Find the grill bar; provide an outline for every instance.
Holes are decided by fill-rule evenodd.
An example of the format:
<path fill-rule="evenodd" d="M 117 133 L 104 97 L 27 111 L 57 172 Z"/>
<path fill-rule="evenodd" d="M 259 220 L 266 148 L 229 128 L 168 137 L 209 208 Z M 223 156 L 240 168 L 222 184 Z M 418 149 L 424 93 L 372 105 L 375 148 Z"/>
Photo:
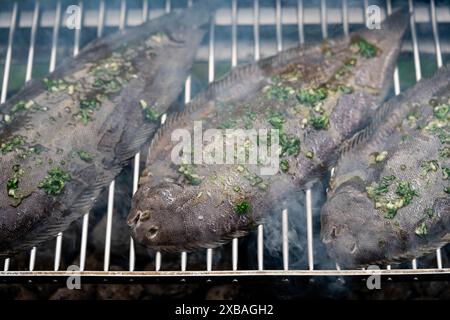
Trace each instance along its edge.
<path fill-rule="evenodd" d="M 87 271 L 83 272 L 61 271 L 56 272 L 50 271 L 11 271 L 1 274 L 7 278 L 22 277 L 63 277 L 65 278 L 76 275 L 80 275 L 87 278 L 92 277 L 110 278 L 119 277 L 139 278 L 150 277 L 160 278 L 163 277 L 212 277 L 236 277 L 249 276 L 253 277 L 264 276 L 277 276 L 281 277 L 298 276 L 312 277 L 317 276 L 333 277 L 350 276 L 368 276 L 376 274 L 382 276 L 442 276 L 442 277 L 450 275 L 450 268 L 436 269 L 438 268 L 411 270 L 413 269 L 371 270 L 366 269 L 356 270 L 342 270 L 338 268 L 338 270 L 331 269 L 327 270 L 265 270 L 261 272 L 250 270 L 224 271 L 220 270 L 211 271 L 207 272 L 203 271 L 166 271 L 162 272 L 152 271 L 136 271 L 132 272 L 126 271 Z"/>
<path fill-rule="evenodd" d="M 259 32 L 260 26 L 260 11 L 259 0 L 254 0 L 254 9 L 253 7 L 254 21 L 253 29 L 254 37 L 254 60 L 259 62 L 260 56 L 260 36 Z M 257 264 L 260 271 L 264 269 L 264 228 L 262 224 L 257 226 Z"/>
<path fill-rule="evenodd" d="M 311 189 L 306 190 L 305 207 L 306 211 L 308 270 L 289 270 L 288 215 L 287 209 L 282 211 L 282 238 L 283 270 L 264 270 L 263 252 L 264 248 L 263 225 L 258 226 L 257 245 L 257 253 L 258 271 L 246 270 L 238 270 L 238 242 L 235 238 L 232 243 L 232 271 L 212 271 L 213 249 L 206 249 L 206 271 L 187 271 L 187 253 L 183 252 L 180 257 L 181 271 L 161 271 L 162 254 L 158 251 L 155 256 L 155 272 L 149 271 L 143 272 L 135 271 L 135 252 L 133 242 L 130 238 L 130 249 L 129 272 L 109 272 L 114 192 L 114 181 L 109 187 L 104 264 L 104 272 L 85 271 L 86 252 L 89 218 L 88 212 L 83 217 L 83 222 L 80 253 L 80 270 L 83 276 L 92 277 L 104 277 L 181 276 L 185 277 L 208 276 L 244 276 L 248 275 L 291 276 L 326 276 L 367 275 L 372 273 L 364 270 L 343 270 L 336 264 L 336 270 L 314 270 L 314 260 L 312 194 Z M 305 8 L 302 0 L 298 0 L 296 8 L 282 6 L 280 0 L 275 0 L 275 8 L 260 8 L 258 0 L 254 0 L 253 8 L 238 8 L 237 0 L 231 0 L 231 9 L 220 9 L 211 22 L 208 59 L 208 81 L 212 82 L 215 77 L 215 25 L 230 25 L 232 30 L 231 43 L 231 66 L 236 66 L 239 60 L 237 34 L 239 25 L 253 25 L 254 41 L 254 60 L 260 59 L 261 43 L 259 31 L 260 25 L 274 25 L 276 29 L 276 43 L 277 51 L 281 51 L 283 47 L 282 29 L 284 25 L 297 24 L 300 44 L 305 41 L 304 25 L 320 24 L 323 38 L 328 38 L 328 23 L 342 23 L 344 34 L 349 34 L 349 24 L 367 21 L 364 12 L 368 5 L 368 0 L 363 0 L 363 8 L 349 8 L 346 0 L 342 0 L 342 9 L 328 8 L 326 0 L 321 0 L 319 8 Z M 137 9 L 127 10 L 126 0 L 121 0 L 117 22 L 105 13 L 115 9 L 107 9 L 104 0 L 100 0 L 98 10 L 83 10 L 83 0 L 78 1 L 82 14 L 81 20 L 83 28 L 93 24 L 92 13 L 96 13 L 97 36 L 102 37 L 104 26 L 118 26 L 121 31 L 128 25 L 134 25 L 146 20 L 152 12 L 152 17 L 171 10 L 171 0 L 165 0 L 164 10 L 156 9 L 149 11 L 148 0 L 143 0 L 142 7 L 139 11 L 140 21 L 137 21 Z M 421 6 L 415 9 L 413 0 L 409 0 L 411 36 L 411 47 L 414 58 L 415 77 L 417 81 L 422 78 L 420 54 L 415 23 L 429 22 L 432 28 L 437 67 L 443 66 L 441 41 L 439 37 L 438 22 L 450 21 L 450 10 L 436 10 L 435 0 L 430 0 L 429 13 Z M 31 26 L 31 33 L 26 74 L 26 81 L 31 79 L 32 74 L 36 33 L 39 26 L 48 26 L 48 16 L 44 19 L 39 19 L 41 13 L 39 1 L 36 0 L 31 20 L 25 20 L 24 15 L 18 16 L 18 5 L 15 1 L 9 20 L 9 33 L 1 95 L 2 103 L 6 99 L 10 69 L 12 60 L 12 50 L 16 26 Z M 68 272 L 58 271 L 60 263 L 62 239 L 62 232 L 56 238 L 54 271 L 33 271 L 36 257 L 36 247 L 30 251 L 29 271 L 9 271 L 10 259 L 5 259 L 3 276 L 17 277 L 22 276 L 68 276 Z M 419 275 L 434 274 L 445 275 L 450 273 L 450 268 L 443 268 L 441 250 L 436 250 L 437 269 L 417 269 L 417 260 L 412 260 L 412 269 L 393 269 L 389 266 L 379 272 L 383 275 Z M 55 9 L 49 71 L 54 71 L 56 64 L 59 29 L 61 25 L 61 1 L 57 0 Z M 137 191 L 140 154 L 134 158 L 133 194 Z M 77 54 L 79 50 L 81 31 L 75 28 L 73 54 Z M 185 85 L 185 104 L 191 100 L 191 77 L 187 77 Z M 397 68 L 394 75 L 394 86 L 396 94 L 400 93 L 400 80 Z M 392 0 L 386 0 L 386 14 L 392 14 Z M 0 19 L 0 28 L 4 27 L 4 19 Z M 187 6 L 192 5 L 192 0 L 187 0 Z"/>
<path fill-rule="evenodd" d="M 237 66 L 238 61 L 237 60 L 237 2 L 236 0 L 232 0 L 232 45 L 231 66 L 233 67 Z M 238 267 L 238 245 L 239 243 L 237 238 L 236 238 L 232 240 L 232 267 L 233 271 L 236 271 Z"/>
<path fill-rule="evenodd" d="M 11 16 L 7 50 L 5 62 L 4 74 L 3 79 L 2 90 L 0 99 L 0 103 L 4 103 L 6 100 L 7 90 L 9 81 L 10 67 L 11 65 L 12 47 L 14 39 L 14 35 L 16 27 L 17 16 L 18 6 L 17 2 L 15 2 Z"/>

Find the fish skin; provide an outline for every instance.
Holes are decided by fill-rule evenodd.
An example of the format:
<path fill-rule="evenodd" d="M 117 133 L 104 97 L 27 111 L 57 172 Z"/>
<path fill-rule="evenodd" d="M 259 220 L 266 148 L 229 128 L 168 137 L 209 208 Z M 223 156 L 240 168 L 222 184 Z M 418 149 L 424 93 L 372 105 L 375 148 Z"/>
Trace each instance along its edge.
<path fill-rule="evenodd" d="M 329 255 L 343 267 L 350 268 L 372 264 L 390 264 L 408 261 L 432 252 L 450 241 L 450 196 L 443 191 L 448 185 L 448 181 L 443 179 L 441 169 L 450 165 L 450 159 L 439 157 L 439 149 L 445 146 L 435 135 L 424 129 L 418 130 L 416 125 L 426 125 L 433 117 L 433 108 L 429 103 L 431 99 L 436 99 L 443 103 L 450 103 L 450 70 L 448 66 L 438 71 L 436 75 L 429 79 L 421 81 L 404 93 L 385 103 L 380 109 L 370 127 L 355 136 L 345 149 L 333 176 L 327 201 L 322 210 L 321 221 L 321 237 L 327 247 Z M 384 213 L 375 208 L 366 191 L 367 186 L 383 177 L 393 175 L 399 180 L 410 181 L 412 187 L 418 192 L 419 196 L 414 197 L 410 204 L 399 209 L 393 219 L 384 218 Z M 423 176 L 422 163 L 433 160 L 439 161 L 439 169 Z M 387 151 L 387 158 L 377 165 L 370 165 L 374 152 Z M 425 235 L 416 235 L 416 229 L 423 221 L 426 225 L 427 231 Z M 410 125 L 407 119 L 412 114 L 418 114 L 416 124 Z M 426 213 L 428 209 L 432 209 L 432 218 L 427 218 Z M 409 137 L 403 142 L 402 136 Z"/>
<path fill-rule="evenodd" d="M 363 30 L 349 38 L 337 39 L 312 47 L 300 47 L 287 50 L 274 57 L 234 69 L 228 76 L 214 83 L 203 93 L 187 105 L 184 112 L 170 116 L 156 134 L 151 144 L 146 168 L 141 177 L 140 186 L 134 198 L 128 221 L 132 235 L 136 242 L 156 250 L 169 251 L 191 251 L 201 248 L 213 248 L 235 237 L 243 236 L 273 212 L 279 211 L 312 179 L 316 178 L 337 159 L 338 148 L 341 142 L 365 126 L 368 118 L 387 93 L 402 35 L 407 25 L 407 15 L 399 11 L 384 24 L 382 32 Z M 204 129 L 217 128 L 225 121 L 237 120 L 236 128 L 244 128 L 248 108 L 257 115 L 251 128 L 273 128 L 265 118 L 269 109 L 283 114 L 285 121 L 282 128 L 287 135 L 301 140 L 301 153 L 287 157 L 290 167 L 289 173 L 276 175 L 263 179 L 268 186 L 267 191 L 261 191 L 236 170 L 236 165 L 195 165 L 196 173 L 204 178 L 200 185 L 189 185 L 172 162 L 170 155 L 175 143 L 171 141 L 171 134 L 174 129 L 184 128 L 192 133 L 193 121 L 204 120 Z M 267 96 L 274 84 L 271 77 L 279 75 L 283 86 L 291 86 L 295 92 L 302 88 L 311 88 L 326 83 L 331 84 L 337 72 L 355 53 L 351 45 L 355 36 L 361 36 L 381 49 L 374 58 L 358 58 L 354 67 L 338 81 L 354 86 L 354 92 L 344 94 L 338 90 L 329 92 L 329 96 L 323 103 L 323 108 L 331 113 L 330 128 L 326 130 L 315 130 L 309 126 L 304 129 L 300 127 L 301 112 L 313 112 L 303 105 L 296 115 L 295 107 L 300 104 L 291 93 L 285 102 L 277 102 Z M 251 211 L 242 215 L 236 214 L 234 206 L 245 199 L 251 205 Z M 317 158 L 306 161 L 306 152 L 313 150 Z M 259 171 L 259 167 L 247 165 L 247 169 L 254 174 Z M 233 191 L 233 186 L 239 186 L 239 192 Z M 382 72 L 372 72 L 375 67 Z"/>
<path fill-rule="evenodd" d="M 77 57 L 66 60 L 48 78 L 52 80 L 62 79 L 75 85 L 75 95 L 70 95 L 70 88 L 59 92 L 47 92 L 41 80 L 32 80 L 18 93 L 1 106 L 0 143 L 7 143 L 17 136 L 26 137 L 26 151 L 32 145 L 40 145 L 44 147 L 39 160 L 35 154 L 18 161 L 18 151 L 0 153 L 0 256 L 10 256 L 20 251 L 29 249 L 65 230 L 73 221 L 90 210 L 100 192 L 111 182 L 125 164 L 140 148 L 156 130 L 160 122 L 159 118 L 178 97 L 193 62 L 195 53 L 205 33 L 200 27 L 209 21 L 210 11 L 218 1 L 208 1 L 183 11 L 177 11 L 150 21 L 139 27 L 112 34 L 96 40 L 81 51 Z M 60 194 L 48 194 L 39 185 L 54 167 L 60 167 L 72 177 L 66 182 Z M 23 170 L 18 189 L 19 197 L 25 196 L 18 207 L 11 206 L 12 199 L 7 192 L 7 182 L 13 175 L 12 167 L 18 163 Z M 80 119 L 81 115 L 80 100 L 96 98 L 99 103 L 85 125 Z M 32 108 L 13 114 L 14 106 L 22 100 L 35 102 Z M 146 120 L 140 101 L 145 100 L 154 112 L 155 119 Z M 103 90 L 110 88 L 111 93 L 100 98 L 94 88 L 94 72 Z M 72 152 L 85 151 L 92 156 L 92 160 L 86 162 Z M 39 106 L 48 107 L 47 111 L 34 110 Z M 122 82 L 117 93 L 117 82 L 120 78 Z M 92 71 L 100 64 L 100 71 Z M 87 97 L 77 96 L 79 92 Z M 116 76 L 111 72 L 120 72 Z"/>

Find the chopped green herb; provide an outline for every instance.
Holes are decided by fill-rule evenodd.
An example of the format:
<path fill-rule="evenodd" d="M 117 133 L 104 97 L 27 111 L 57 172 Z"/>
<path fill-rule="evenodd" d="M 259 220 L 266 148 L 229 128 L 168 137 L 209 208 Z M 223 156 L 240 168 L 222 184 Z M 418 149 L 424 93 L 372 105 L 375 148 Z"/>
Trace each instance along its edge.
<path fill-rule="evenodd" d="M 329 124 L 329 116 L 325 114 L 324 114 L 317 116 L 315 114 L 311 114 L 308 119 L 308 123 L 310 123 L 313 128 L 317 130 L 323 130 L 328 128 Z"/>
<path fill-rule="evenodd" d="M 92 162 L 93 158 L 91 154 L 86 151 L 82 150 L 78 150 L 77 153 L 79 157 L 82 161 L 84 161 L 88 163 Z"/>
<path fill-rule="evenodd" d="M 443 158 L 450 158 L 450 147 L 445 147 L 439 150 L 439 155 Z"/>
<path fill-rule="evenodd" d="M 198 175 L 193 172 L 193 170 L 192 166 L 188 166 L 187 164 L 181 164 L 178 170 L 184 177 L 189 184 L 193 185 L 197 185 L 201 184 L 202 180 L 202 178 Z"/>
<path fill-rule="evenodd" d="M 450 176 L 450 168 L 446 167 L 443 167 L 442 170 L 443 176 L 443 180 L 447 180 Z"/>
<path fill-rule="evenodd" d="M 280 139 L 279 139 L 282 150 L 281 149 L 281 154 L 282 156 L 286 154 L 290 156 L 297 155 L 299 154 L 300 150 L 300 140 L 297 138 L 293 136 L 289 136 L 283 133 L 280 133 Z"/>
<path fill-rule="evenodd" d="M 267 91 L 267 97 L 270 99 L 275 99 L 281 102 L 284 102 L 288 100 L 289 96 L 295 92 L 293 88 L 288 86 L 284 86 L 280 83 L 276 83 L 276 84 L 270 86 Z"/>
<path fill-rule="evenodd" d="M 345 94 L 349 94 L 353 93 L 353 88 L 350 86 L 343 85 L 339 85 L 338 88 L 339 91 Z"/>
<path fill-rule="evenodd" d="M 435 107 L 434 110 L 434 115 L 437 119 L 442 120 L 446 120 L 449 118 L 450 114 L 450 105 L 447 105 L 443 104 L 445 105 L 440 105 Z"/>
<path fill-rule="evenodd" d="M 100 102 L 96 99 L 81 99 L 79 103 L 79 107 L 82 109 L 88 109 L 92 110 L 96 108 L 99 103 Z"/>
<path fill-rule="evenodd" d="M 421 222 L 419 226 L 415 229 L 415 234 L 419 236 L 425 236 L 427 233 L 428 232 L 426 223 L 425 222 L 424 220 L 423 222 Z"/>
<path fill-rule="evenodd" d="M 27 103 L 25 101 L 21 100 L 15 104 L 11 109 L 11 114 L 14 114 L 20 111 L 22 111 L 26 109 L 25 107 Z"/>
<path fill-rule="evenodd" d="M 317 88 L 302 89 L 298 92 L 297 97 L 298 101 L 303 104 L 307 104 L 308 105 L 313 106 L 319 102 L 327 98 L 327 92 L 325 88 L 321 87 Z"/>
<path fill-rule="evenodd" d="M 92 110 L 89 110 L 83 109 L 75 115 L 76 117 L 76 118 L 80 119 L 83 124 L 86 125 L 88 124 L 91 119 Z"/>
<path fill-rule="evenodd" d="M 369 199 L 373 199 L 375 208 L 380 210 L 385 213 L 385 218 L 390 219 L 394 218 L 398 210 L 410 204 L 414 196 L 418 196 L 418 194 L 411 186 L 410 182 L 401 180 L 397 182 L 395 190 L 395 197 L 389 196 L 388 195 L 391 184 L 396 180 L 395 176 L 384 176 L 379 183 L 374 183 L 366 188 Z"/>
<path fill-rule="evenodd" d="M 285 173 L 289 171 L 289 162 L 286 160 L 281 160 L 280 163 L 280 167 L 281 171 Z"/>
<path fill-rule="evenodd" d="M 368 58 L 372 58 L 376 56 L 378 52 L 378 48 L 374 45 L 368 42 L 368 41 L 361 37 L 356 37 L 352 39 L 352 47 L 356 48 L 361 57 Z"/>
<path fill-rule="evenodd" d="M 234 209 L 236 213 L 236 214 L 240 215 L 244 215 L 248 214 L 251 208 L 250 203 L 246 201 L 241 201 L 236 204 Z"/>
<path fill-rule="evenodd" d="M 388 154 L 388 152 L 386 151 L 381 151 L 383 152 L 377 153 L 375 155 L 375 163 L 379 163 L 383 162 L 386 158 Z"/>
<path fill-rule="evenodd" d="M 427 208 L 426 210 L 425 208 L 425 213 L 428 218 L 432 218 L 434 216 L 434 212 L 432 208 Z"/>
<path fill-rule="evenodd" d="M 375 183 L 370 186 L 366 188 L 369 198 L 376 200 L 376 198 L 384 194 L 388 193 L 388 189 L 391 184 L 396 178 L 395 176 L 384 176 L 386 177 L 382 177 L 381 181 L 379 184 Z"/>
<path fill-rule="evenodd" d="M 242 189 L 238 186 L 234 186 L 233 189 L 235 192 L 239 193 L 241 190 Z"/>
<path fill-rule="evenodd" d="M 314 157 L 314 152 L 310 151 L 308 151 L 305 156 L 310 159 L 313 159 Z"/>
<path fill-rule="evenodd" d="M 429 161 L 423 161 L 421 164 L 422 171 L 421 174 L 422 177 L 426 177 L 430 172 L 435 172 L 438 170 L 439 166 L 438 161 L 436 160 L 431 160 Z"/>
<path fill-rule="evenodd" d="M 409 181 L 400 181 L 395 192 L 398 196 L 402 197 L 405 206 L 410 204 L 414 196 L 418 196 L 419 194 L 412 187 Z"/>
<path fill-rule="evenodd" d="M 450 194 L 450 187 L 445 187 L 444 190 L 445 193 Z"/>
<path fill-rule="evenodd" d="M 20 178 L 23 176 L 24 172 L 20 167 L 19 165 L 14 165 L 13 168 L 13 173 L 12 177 L 7 180 L 7 186 L 6 184 L 8 196 L 14 199 L 12 202 L 12 206 L 16 207 L 20 204 L 23 198 L 23 197 L 18 194 L 18 190 L 20 181 Z"/>
<path fill-rule="evenodd" d="M 44 190 L 44 192 L 50 195 L 57 195 L 61 193 L 64 188 L 66 182 L 70 180 L 71 178 L 70 174 L 59 167 L 56 167 L 48 171 L 48 175 L 41 181 L 38 187 Z"/>
<path fill-rule="evenodd" d="M 66 90 L 68 88 L 68 84 L 63 80 L 61 79 L 53 80 L 46 78 L 43 79 L 45 89 L 51 92 L 58 92 Z"/>
<path fill-rule="evenodd" d="M 157 120 L 159 116 L 156 111 L 147 104 L 144 100 L 140 100 L 140 105 L 144 113 L 145 119 L 150 122 L 153 122 Z"/>
<path fill-rule="evenodd" d="M 25 144 L 25 137 L 17 135 L 15 136 L 13 136 L 11 140 L 0 144 L 0 151 L 4 154 L 8 153 L 13 151 L 19 147 Z"/>
<path fill-rule="evenodd" d="M 269 111 L 268 116 L 268 122 L 276 129 L 281 130 L 283 126 L 283 125 L 286 121 L 282 114 L 280 112 L 274 111 Z"/>

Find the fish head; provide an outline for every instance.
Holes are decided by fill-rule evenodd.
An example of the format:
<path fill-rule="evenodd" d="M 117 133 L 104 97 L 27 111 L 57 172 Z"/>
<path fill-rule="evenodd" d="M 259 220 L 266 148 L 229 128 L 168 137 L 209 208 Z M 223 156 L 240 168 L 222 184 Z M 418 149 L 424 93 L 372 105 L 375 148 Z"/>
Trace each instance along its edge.
<path fill-rule="evenodd" d="M 354 178 L 345 182 L 332 191 L 331 195 L 322 209 L 321 218 L 321 236 L 323 243 L 327 246 L 330 257 L 336 261 L 341 267 L 359 267 L 362 261 L 377 261 L 379 257 L 373 256 L 380 252 L 379 245 L 382 234 L 376 231 L 382 229 L 378 215 L 366 193 L 364 183 L 360 178 Z"/>
<path fill-rule="evenodd" d="M 150 187 L 142 186 L 137 192 L 134 198 L 133 204 L 127 221 L 133 238 L 136 242 L 155 250 L 170 251 L 182 246 L 186 239 L 186 234 L 183 210 L 183 203 L 189 200 L 189 195 L 185 192 L 185 188 L 175 183 L 170 182 Z"/>

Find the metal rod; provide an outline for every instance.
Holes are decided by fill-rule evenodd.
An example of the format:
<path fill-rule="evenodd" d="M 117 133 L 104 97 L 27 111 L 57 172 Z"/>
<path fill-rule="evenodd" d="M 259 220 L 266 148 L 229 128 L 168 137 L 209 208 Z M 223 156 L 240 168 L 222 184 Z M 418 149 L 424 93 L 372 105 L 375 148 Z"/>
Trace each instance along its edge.
<path fill-rule="evenodd" d="M 369 3 L 368 5 L 368 0 L 364 0 L 363 3 L 363 13 L 364 21 L 364 25 L 367 26 L 368 17 L 368 13 L 367 11 L 368 7 Z"/>
<path fill-rule="evenodd" d="M 58 271 L 59 269 L 60 264 L 61 256 L 62 240 L 63 234 L 62 232 L 59 232 L 56 238 L 55 252 L 54 267 L 54 271 Z"/>
<path fill-rule="evenodd" d="M 322 35 L 324 39 L 327 39 L 328 37 L 327 18 L 327 5 L 326 0 L 321 0 L 321 19 Z"/>
<path fill-rule="evenodd" d="M 171 0 L 166 0 L 165 3 L 165 11 L 166 13 L 170 13 L 171 9 Z"/>
<path fill-rule="evenodd" d="M 7 51 L 5 60 L 3 80 L 2 86 L 2 90 L 0 100 L 0 104 L 5 102 L 6 100 L 8 88 L 10 70 L 12 57 L 12 48 L 14 39 L 14 35 L 16 27 L 18 4 L 17 2 L 14 2 L 13 10 L 11 16 L 9 32 L 8 41 Z"/>
<path fill-rule="evenodd" d="M 289 253 L 288 232 L 288 211 L 289 210 L 285 209 L 282 212 L 282 242 L 283 262 L 283 269 L 285 270 L 289 270 Z"/>
<path fill-rule="evenodd" d="M 50 60 L 49 73 L 53 72 L 56 66 L 57 49 L 59 32 L 61 16 L 61 2 L 62 1 L 58 0 L 56 8 L 55 18 L 54 23 L 52 39 L 52 44 Z"/>
<path fill-rule="evenodd" d="M 138 189 L 139 178 L 140 172 L 140 153 L 137 153 L 134 158 L 133 175 L 133 187 L 132 192 L 133 196 L 134 196 Z M 135 269 L 135 250 L 134 241 L 132 237 L 130 235 L 130 243 L 129 264 L 129 271 L 134 271 Z"/>
<path fill-rule="evenodd" d="M 161 262 L 162 258 L 161 256 L 161 252 L 157 251 L 159 252 L 156 252 L 155 259 L 155 271 L 157 271 L 157 272 L 161 270 Z"/>
<path fill-rule="evenodd" d="M 83 1 L 80 0 L 78 6 L 79 4 L 80 12 L 79 21 L 76 22 L 79 22 L 79 28 L 75 28 L 74 37 L 74 47 L 73 54 L 74 56 L 78 55 L 80 43 L 81 30 L 82 26 L 83 16 Z"/>
<path fill-rule="evenodd" d="M 36 247 L 33 247 L 31 250 L 30 254 L 29 267 L 29 271 L 34 271 L 35 266 L 36 254 Z"/>
<path fill-rule="evenodd" d="M 282 43 L 282 17 L 281 0 L 276 0 L 276 13 L 275 11 L 276 17 L 276 32 L 277 46 L 277 50 L 278 52 L 282 51 L 283 44 Z"/>
<path fill-rule="evenodd" d="M 257 242 L 257 251 L 258 269 L 260 271 L 264 270 L 264 227 L 261 223 L 261 225 L 258 225 Z"/>
<path fill-rule="evenodd" d="M 309 190 L 306 190 L 306 207 L 307 229 L 307 238 L 308 256 L 308 260 L 309 270 L 314 270 L 314 258 L 313 237 L 313 223 L 312 202 L 312 193 L 311 189 L 307 189 Z"/>
<path fill-rule="evenodd" d="M 209 248 L 208 248 L 206 252 L 206 262 L 207 268 L 206 268 L 208 272 L 212 271 L 212 263 L 213 253 L 213 249 Z"/>
<path fill-rule="evenodd" d="M 393 79 L 394 77 L 394 87 L 395 95 L 399 95 L 401 91 L 400 84 L 399 73 L 398 66 L 396 66 L 394 72 Z M 387 14 L 390 15 L 392 14 L 392 5 L 391 0 L 387 0 L 386 4 Z"/>
<path fill-rule="evenodd" d="M 345 36 L 347 36 L 349 35 L 349 31 L 348 12 L 348 5 L 347 0 L 342 0 L 342 15 L 343 31 Z"/>
<path fill-rule="evenodd" d="M 209 35 L 209 47 L 208 68 L 208 82 L 210 83 L 214 81 L 215 75 L 215 55 L 214 51 L 215 31 L 215 19 L 214 14 L 211 19 Z"/>
<path fill-rule="evenodd" d="M 80 249 L 80 271 L 84 271 L 85 267 L 87 249 L 86 251 L 89 227 L 89 211 L 83 215 L 82 231 Z M 98 38 L 102 36 L 104 27 L 105 8 L 105 4 L 104 0 L 101 0 L 99 6 L 99 12 L 97 30 L 97 36 Z"/>
<path fill-rule="evenodd" d="M 109 271 L 110 257 L 111 240 L 112 224 L 113 210 L 114 198 L 115 180 L 110 183 L 108 195 L 107 216 L 107 221 L 105 237 L 105 241 L 104 262 L 104 271 Z"/>
<path fill-rule="evenodd" d="M 150 271 L 137 271 L 133 272 L 123 271 L 90 271 L 84 272 L 80 275 L 87 278 L 94 277 L 100 278 L 104 277 L 117 278 L 129 277 L 139 279 L 154 277 L 158 278 L 162 276 L 169 278 L 180 277 L 238 277 L 247 276 L 262 277 L 267 276 L 290 277 L 288 276 L 308 277 L 315 276 L 326 277 L 363 276 L 367 276 L 375 273 L 384 276 L 426 276 L 428 275 L 448 277 L 450 274 L 450 268 L 439 269 L 435 268 L 433 269 L 419 269 L 415 270 L 405 269 L 398 269 L 388 270 L 384 269 L 376 270 L 361 270 L 356 269 L 350 270 L 316 270 L 312 271 L 306 270 L 265 270 L 263 273 L 255 270 L 243 270 L 235 271 L 219 270 L 211 272 L 199 271 L 188 271 L 184 272 L 178 271 L 164 271 L 160 272 Z M 9 278 L 20 277 L 44 277 L 49 278 L 51 277 L 66 278 L 74 275 L 74 272 L 68 271 L 37 271 L 33 272 L 25 271 L 10 271 L 8 272 L 0 272 L 0 276 Z"/>
<path fill-rule="evenodd" d="M 121 0 L 120 7 L 120 15 L 119 26 L 119 30 L 122 31 L 125 29 L 126 21 L 126 12 L 127 14 L 126 5 L 126 0 Z"/>
<path fill-rule="evenodd" d="M 133 182 L 132 191 L 133 197 L 137 191 L 138 187 L 140 171 L 140 153 L 137 153 L 134 158 L 133 175 Z M 132 237 L 130 236 L 129 259 L 129 271 L 131 272 L 135 270 L 135 250 L 134 241 Z M 142 14 L 142 22 L 144 23 L 147 21 L 148 17 L 148 2 L 149 1 L 145 0 L 143 1 Z"/>
<path fill-rule="evenodd" d="M 303 0 L 298 0 L 297 7 L 297 16 L 298 26 L 299 42 L 300 44 L 304 44 L 305 40 L 304 31 L 304 13 Z"/>
<path fill-rule="evenodd" d="M 420 56 L 417 37 L 415 20 L 415 16 L 413 0 L 409 0 L 409 9 L 411 14 L 410 19 L 411 34 L 412 38 L 413 45 L 414 63 L 415 69 L 416 81 L 419 81 L 422 77 L 421 69 Z"/>
<path fill-rule="evenodd" d="M 254 60 L 257 61 L 260 59 L 260 35 L 259 31 L 260 21 L 260 15 L 259 0 L 254 0 L 254 6 L 253 10 L 254 18 Z M 257 256 L 258 270 L 264 270 L 264 260 L 263 256 L 264 252 L 264 233 L 263 224 L 257 226 Z"/>
<path fill-rule="evenodd" d="M 35 43 L 38 24 L 39 14 L 39 10 L 40 4 L 39 0 L 37 0 L 35 4 L 33 16 L 31 32 L 30 39 L 30 45 L 28 55 L 27 67 L 26 71 L 25 82 L 29 81 L 32 77 L 33 66 L 34 58 L 34 49 Z"/>
<path fill-rule="evenodd" d="M 185 82 L 185 86 L 184 91 L 185 94 L 184 99 L 185 104 L 187 104 L 190 102 L 191 98 L 191 75 L 189 75 Z M 181 267 L 180 265 L 182 271 L 186 271 L 187 263 L 187 252 L 182 252 L 181 255 L 181 262 L 180 260 L 181 265 Z M 191 7 L 192 5 L 192 1 L 188 1 L 187 6 L 187 7 Z"/>
<path fill-rule="evenodd" d="M 215 56 L 214 52 L 215 30 L 215 13 L 214 13 L 211 19 L 209 34 L 209 47 L 208 70 L 208 82 L 210 83 L 214 81 L 215 75 Z M 212 267 L 213 249 L 209 248 L 206 251 L 206 267 L 207 271 L 211 271 Z"/>
<path fill-rule="evenodd" d="M 148 0 L 143 0 L 142 15 L 142 21 L 143 23 L 147 21 L 148 19 Z"/>
<path fill-rule="evenodd" d="M 232 67 L 235 67 L 237 64 L 237 9 L 237 0 L 232 0 L 232 9 L 231 13 L 232 19 L 232 44 L 231 63 Z"/>
<path fill-rule="evenodd" d="M 232 37 L 231 42 L 232 40 L 231 65 L 233 69 L 237 64 L 237 9 L 238 11 L 237 4 L 237 0 L 232 0 L 231 21 L 232 19 Z M 232 240 L 232 271 L 236 271 L 238 267 L 238 239 L 236 238 Z"/>
<path fill-rule="evenodd" d="M 433 34 L 435 45 L 436 54 L 437 66 L 439 69 L 443 65 L 441 49 L 440 41 L 438 28 L 436 20 L 436 13 L 435 0 L 431 0 L 430 3 L 431 19 Z"/>
<path fill-rule="evenodd" d="M 99 4 L 98 22 L 97 27 L 97 36 L 98 38 L 102 36 L 104 27 L 105 15 L 105 0 L 101 0 Z"/>
<path fill-rule="evenodd" d="M 81 243 L 80 254 L 80 271 L 85 271 L 86 255 L 87 239 L 88 231 L 89 217 L 89 213 L 85 213 L 83 216 L 82 229 Z"/>
<path fill-rule="evenodd" d="M 259 0 L 254 0 L 254 12 L 253 10 L 254 18 L 254 23 L 253 27 L 254 35 L 254 58 L 257 62 L 260 58 L 260 34 L 259 29 L 260 21 L 260 17 Z"/>
<path fill-rule="evenodd" d="M 436 59 L 437 63 L 437 67 L 440 68 L 443 66 L 442 56 L 441 49 L 439 34 L 439 32 L 436 20 L 436 11 L 435 0 L 431 0 L 430 3 L 431 22 L 432 26 L 433 35 L 435 43 Z M 442 259 L 441 250 L 440 248 L 436 250 L 436 253 L 437 265 L 439 269 L 442 269 Z"/>
<path fill-rule="evenodd" d="M 422 76 L 421 71 L 421 67 L 419 50 L 416 31 L 414 7 L 413 0 L 409 0 L 408 2 L 410 14 L 411 14 L 410 19 L 411 37 L 412 35 L 413 48 L 414 62 L 416 81 L 420 80 Z M 413 258 L 412 263 L 412 267 L 413 269 L 417 269 L 417 260 Z"/>
<path fill-rule="evenodd" d="M 186 271 L 187 261 L 187 254 L 186 252 L 182 252 L 181 255 L 181 271 Z"/>
<path fill-rule="evenodd" d="M 104 265 L 104 269 L 105 271 L 109 270 L 110 258 L 111 237 L 112 231 L 112 220 L 114 208 L 115 181 L 113 180 L 109 187 L 108 197 L 107 214 L 107 218 L 106 235 L 105 242 Z M 126 0 L 121 0 L 120 5 L 120 13 L 119 30 L 122 31 L 125 29 L 126 19 Z"/>
<path fill-rule="evenodd" d="M 6 258 L 4 262 L 4 272 L 5 272 L 9 271 L 10 259 L 11 258 Z"/>

